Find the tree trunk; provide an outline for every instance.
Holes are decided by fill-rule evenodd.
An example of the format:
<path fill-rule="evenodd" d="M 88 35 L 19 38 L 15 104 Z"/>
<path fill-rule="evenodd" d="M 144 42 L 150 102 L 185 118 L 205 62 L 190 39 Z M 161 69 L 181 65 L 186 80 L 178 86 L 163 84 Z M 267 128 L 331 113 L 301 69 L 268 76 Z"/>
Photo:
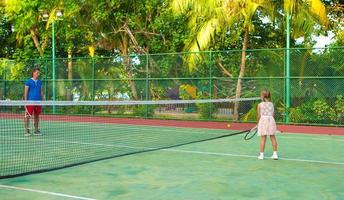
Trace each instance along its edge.
<path fill-rule="evenodd" d="M 132 68 L 130 65 L 130 59 L 128 55 L 128 39 L 125 34 L 122 34 L 121 49 L 122 54 L 124 61 L 124 65 L 127 72 L 130 86 L 132 93 L 132 97 L 134 100 L 138 100 L 137 90 L 136 88 L 136 84 L 134 80 L 132 80 L 133 78 Z"/>
<path fill-rule="evenodd" d="M 129 81 L 132 93 L 133 98 L 134 100 L 138 100 L 137 90 L 136 88 L 136 84 L 134 80 L 131 79 L 133 79 L 133 75 L 131 70 L 130 67 L 129 58 L 128 56 L 124 59 L 127 60 L 127 65 L 128 63 L 127 68 Z"/>
<path fill-rule="evenodd" d="M 235 98 L 238 99 L 241 97 L 242 83 L 242 78 L 244 77 L 246 62 L 246 52 L 248 44 L 249 35 L 249 31 L 248 27 L 245 28 L 244 37 L 242 51 L 242 55 L 241 59 L 240 70 L 236 88 L 236 93 Z M 240 103 L 239 101 L 235 101 L 234 106 L 234 120 L 238 120 L 239 118 L 239 111 Z"/>
<path fill-rule="evenodd" d="M 301 62 L 299 75 L 298 90 L 298 105 L 301 105 L 302 103 L 302 93 L 304 92 L 302 92 L 304 77 L 304 73 L 307 59 L 309 55 L 310 55 L 309 50 L 305 50 L 305 52 L 302 57 L 302 61 Z"/>
<path fill-rule="evenodd" d="M 33 40 L 34 44 L 40 55 L 41 56 L 45 55 L 44 54 L 44 53 L 40 45 L 40 44 L 37 33 L 36 34 L 36 29 L 37 28 L 34 27 L 30 28 L 30 33 Z"/>

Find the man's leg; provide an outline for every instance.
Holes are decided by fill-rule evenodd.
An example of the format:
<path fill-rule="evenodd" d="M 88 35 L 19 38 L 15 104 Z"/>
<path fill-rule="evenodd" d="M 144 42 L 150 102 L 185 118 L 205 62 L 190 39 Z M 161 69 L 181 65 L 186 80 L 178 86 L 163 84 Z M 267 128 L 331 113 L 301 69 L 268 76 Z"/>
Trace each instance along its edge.
<path fill-rule="evenodd" d="M 35 131 L 37 131 L 39 126 L 39 116 L 40 115 L 34 114 L 34 125 Z"/>
<path fill-rule="evenodd" d="M 25 136 L 29 136 L 30 135 L 30 131 L 29 127 L 30 119 L 32 113 L 31 110 L 32 112 L 32 108 L 28 106 L 26 107 L 25 108 L 24 123 L 25 132 L 24 134 Z M 31 115 L 30 113 L 31 112 Z"/>
<path fill-rule="evenodd" d="M 35 107 L 34 118 L 34 123 L 35 133 L 36 135 L 40 135 L 41 134 L 39 128 L 39 116 L 41 112 L 41 108 L 38 106 Z"/>

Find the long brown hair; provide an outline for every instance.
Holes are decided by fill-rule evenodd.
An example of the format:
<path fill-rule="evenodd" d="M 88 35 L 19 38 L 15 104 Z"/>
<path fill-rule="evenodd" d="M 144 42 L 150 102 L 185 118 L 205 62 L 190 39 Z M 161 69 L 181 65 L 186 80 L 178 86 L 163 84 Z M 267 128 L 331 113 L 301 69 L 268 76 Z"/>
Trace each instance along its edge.
<path fill-rule="evenodd" d="M 261 96 L 264 102 L 271 101 L 271 95 L 269 90 L 265 89 L 261 91 Z"/>

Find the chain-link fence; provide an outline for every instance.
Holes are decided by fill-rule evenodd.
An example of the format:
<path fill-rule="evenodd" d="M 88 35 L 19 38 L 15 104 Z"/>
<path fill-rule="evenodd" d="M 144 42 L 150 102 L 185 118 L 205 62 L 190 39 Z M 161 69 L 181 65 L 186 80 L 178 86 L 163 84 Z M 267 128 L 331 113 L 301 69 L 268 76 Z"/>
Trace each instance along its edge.
<path fill-rule="evenodd" d="M 232 50 L 230 51 L 191 53 L 159 54 L 104 57 L 88 58 L 56 59 L 56 92 L 57 100 L 128 100 L 207 99 L 234 98 L 237 93 L 238 78 L 243 59 L 241 50 Z M 288 112 L 291 123 L 301 123 L 343 125 L 344 121 L 344 48 L 328 48 L 324 49 L 290 49 L 290 86 L 291 92 L 290 96 L 291 106 Z M 285 102 L 287 97 L 286 90 L 286 49 L 260 49 L 258 50 L 247 50 L 245 58 L 245 72 L 241 82 L 240 97 L 258 97 L 262 88 L 268 88 L 272 93 L 272 99 L 276 108 L 276 121 L 285 122 L 286 110 Z M 137 116 L 163 118 L 255 121 L 257 102 L 240 102 L 239 116 L 234 116 L 234 104 L 218 105 L 194 106 L 194 108 L 173 106 L 162 108 L 153 107 L 133 108 L 129 111 L 124 107 L 105 108 L 107 113 L 118 116 Z M 0 74 L 0 98 L 14 100 L 22 99 L 24 83 L 30 76 L 30 70 L 35 66 L 41 67 L 41 78 L 44 84 L 45 99 L 52 100 L 52 63 L 50 59 L 40 59 L 27 61 L 16 61 L 0 60 L 1 65 Z M 101 111 L 93 110 L 84 111 L 96 114 Z"/>

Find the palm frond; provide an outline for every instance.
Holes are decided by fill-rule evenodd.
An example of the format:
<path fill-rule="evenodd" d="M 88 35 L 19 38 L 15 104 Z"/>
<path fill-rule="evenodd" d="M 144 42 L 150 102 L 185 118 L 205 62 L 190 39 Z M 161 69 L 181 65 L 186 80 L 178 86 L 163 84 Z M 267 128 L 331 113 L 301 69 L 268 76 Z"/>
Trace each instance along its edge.
<path fill-rule="evenodd" d="M 296 0 L 284 0 L 284 5 L 283 5 L 285 13 L 289 13 L 287 14 L 292 15 L 294 13 L 296 2 Z"/>
<path fill-rule="evenodd" d="M 204 50 L 207 50 L 214 40 L 215 34 L 228 30 L 233 24 L 238 22 L 253 31 L 252 19 L 259 7 L 263 8 L 273 4 L 268 0 L 172 0 L 171 7 L 175 15 L 186 15 L 188 18 L 188 26 L 190 29 L 191 34 L 188 40 L 186 41 L 184 51 L 197 52 Z M 186 59 L 190 70 L 197 68 L 197 62 L 203 58 L 196 54 L 188 56 Z"/>
<path fill-rule="evenodd" d="M 323 4 L 321 0 L 308 0 L 310 4 L 310 9 L 309 9 L 311 13 L 319 19 L 320 23 L 326 27 L 327 27 L 329 22 L 328 21 L 325 5 Z"/>
<path fill-rule="evenodd" d="M 203 24 L 203 25 L 198 32 L 196 37 L 189 43 L 189 46 L 186 46 L 186 50 L 192 52 L 196 52 L 188 55 L 187 60 L 190 71 L 191 71 L 196 68 L 197 64 L 197 63 L 201 58 L 201 57 L 197 52 L 201 52 L 199 51 L 203 50 L 209 46 L 214 37 L 215 31 L 216 33 L 216 28 L 219 24 L 219 20 L 216 18 L 212 18 Z"/>

